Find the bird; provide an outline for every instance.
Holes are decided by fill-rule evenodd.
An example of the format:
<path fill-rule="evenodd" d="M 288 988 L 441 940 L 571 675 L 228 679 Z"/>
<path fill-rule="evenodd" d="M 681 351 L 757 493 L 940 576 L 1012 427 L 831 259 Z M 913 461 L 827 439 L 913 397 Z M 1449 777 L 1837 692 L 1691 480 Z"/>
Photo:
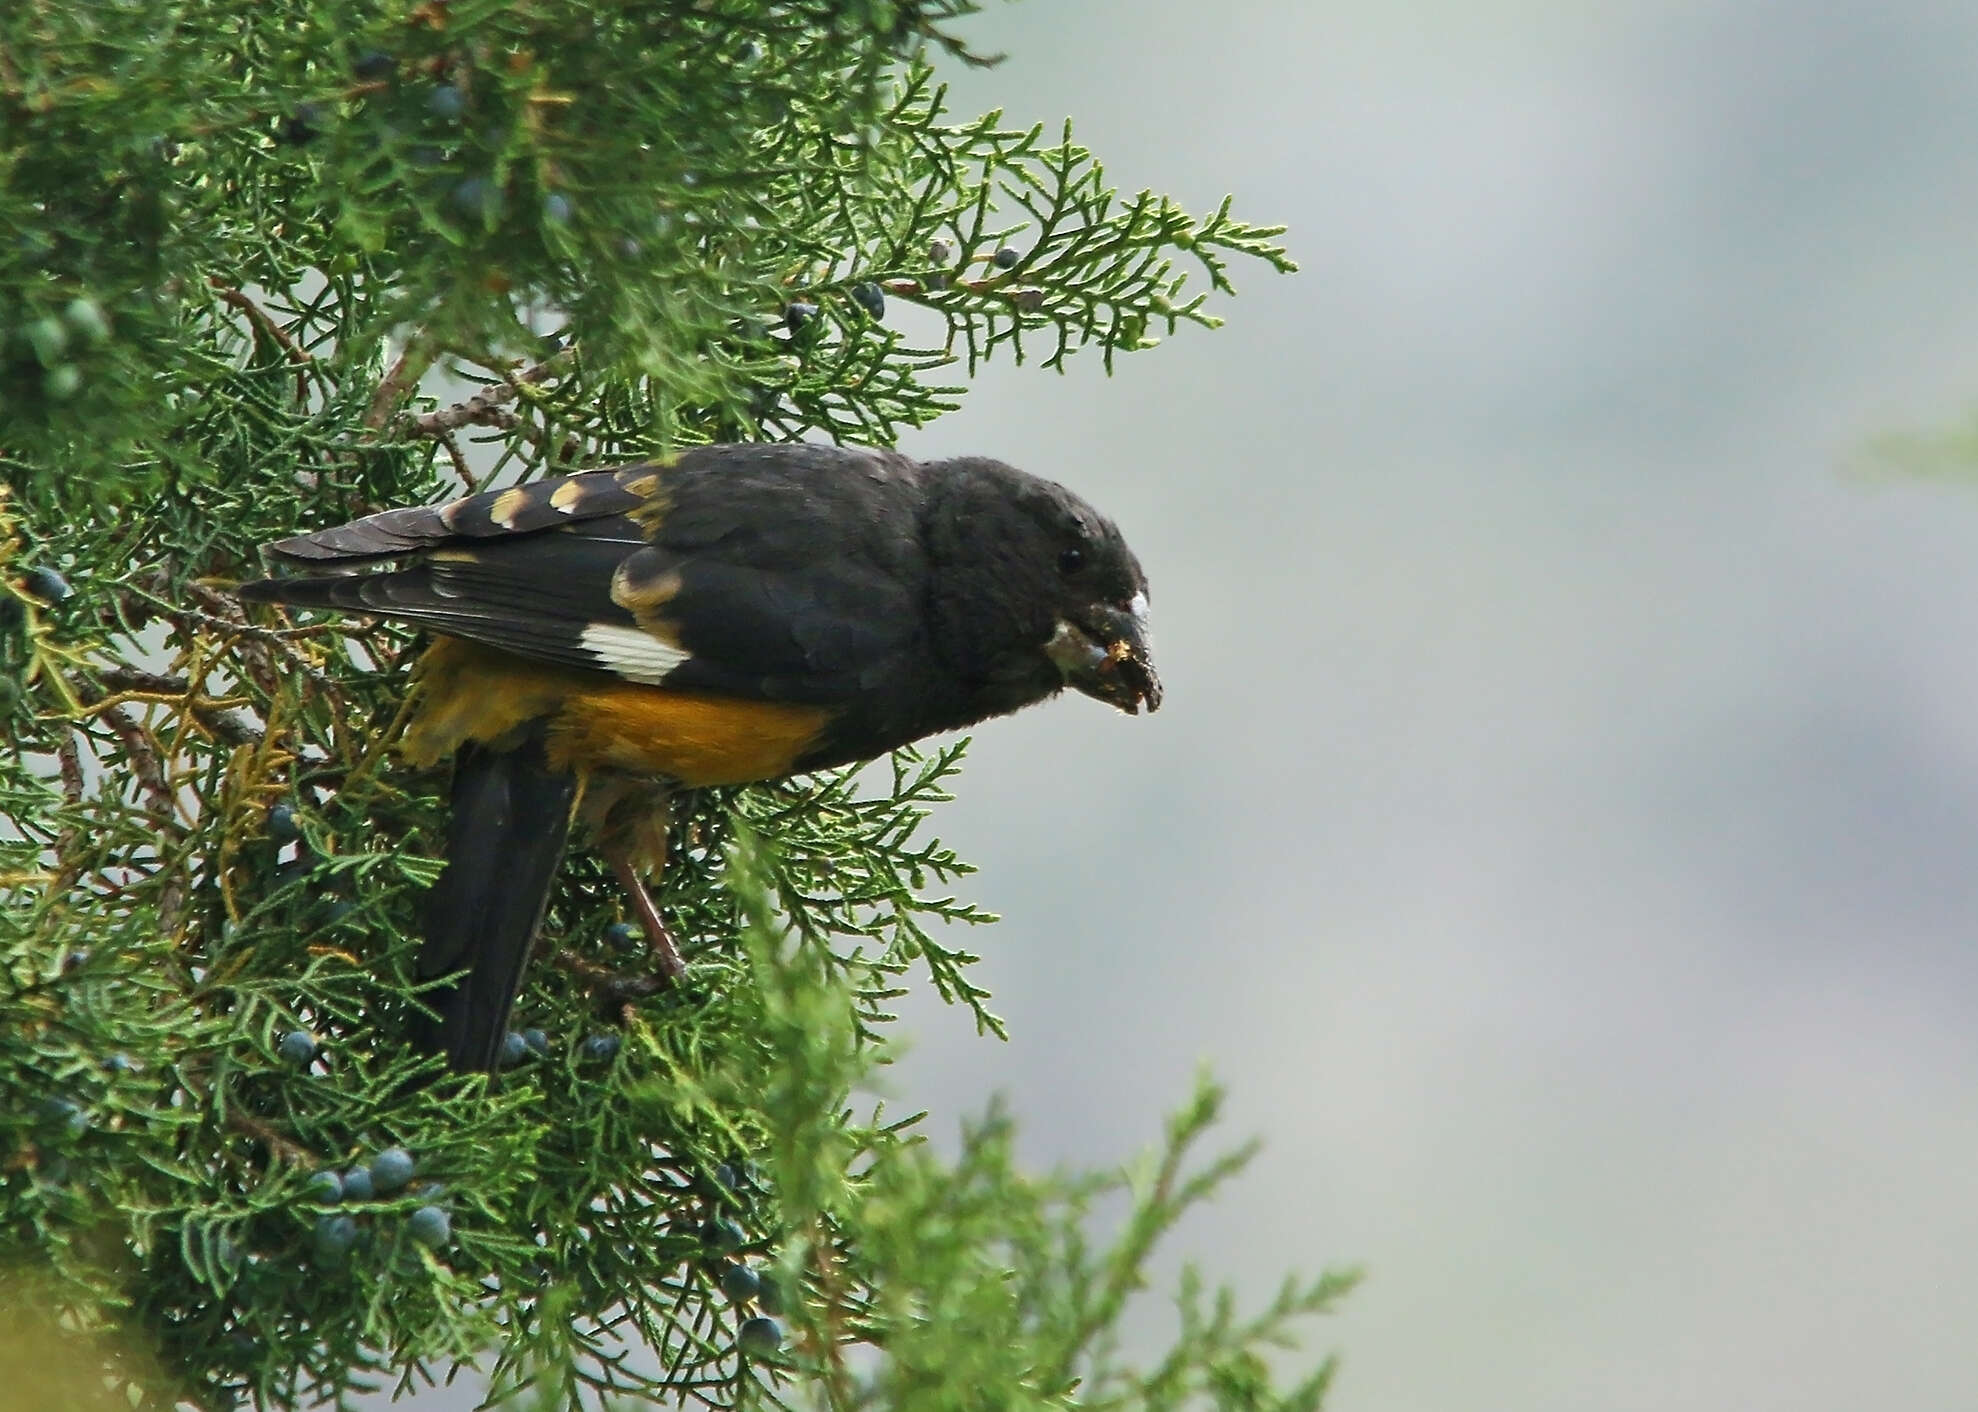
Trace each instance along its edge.
<path fill-rule="evenodd" d="M 274 575 L 238 585 L 241 600 L 398 620 L 431 636 L 412 673 L 413 701 L 398 753 L 413 768 L 453 762 L 444 866 L 428 895 L 416 969 L 430 1013 L 415 1021 L 413 1042 L 461 1072 L 494 1071 L 573 823 L 610 866 L 646 936 L 661 984 L 685 972 L 676 944 L 647 887 L 664 866 L 670 801 L 693 788 L 763 782 L 870 759 L 925 737 L 1001 716 L 1071 689 L 1131 714 L 1159 709 L 1163 690 L 1151 658 L 1146 574 L 1115 524 L 1065 487 L 987 457 L 917 460 L 895 451 L 809 443 L 737 443 L 694 447 L 635 464 L 542 478 L 437 504 L 395 508 L 263 546 Z"/>

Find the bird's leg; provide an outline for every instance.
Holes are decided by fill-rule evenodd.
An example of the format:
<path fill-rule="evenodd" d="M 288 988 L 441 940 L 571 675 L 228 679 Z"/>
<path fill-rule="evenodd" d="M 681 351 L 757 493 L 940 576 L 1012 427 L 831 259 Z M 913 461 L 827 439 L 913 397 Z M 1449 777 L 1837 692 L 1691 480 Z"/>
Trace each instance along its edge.
<path fill-rule="evenodd" d="M 651 965 L 634 970 L 617 971 L 567 952 L 556 953 L 557 962 L 580 980 L 605 1015 L 624 1011 L 632 1002 L 653 996 L 679 981 L 686 969 L 675 942 L 648 889 L 643 874 L 660 872 L 665 866 L 668 845 L 667 832 L 672 810 L 672 789 L 652 781 L 600 774 L 589 779 L 581 808 L 598 850 L 628 899 L 649 944 Z"/>
<path fill-rule="evenodd" d="M 647 937 L 663 980 L 670 983 L 683 976 L 686 969 L 670 931 L 638 872 L 627 855 L 615 852 L 608 860 L 618 881 L 630 898 L 635 913 Z"/>
<path fill-rule="evenodd" d="M 657 964 L 654 969 L 616 971 L 569 953 L 556 953 L 556 962 L 579 978 L 598 1006 L 600 1016 L 621 1015 L 629 1021 L 629 1007 L 636 1001 L 646 999 L 675 984 L 685 972 L 685 965 L 666 925 L 630 857 L 616 850 L 605 855 L 618 882 L 629 896 Z"/>

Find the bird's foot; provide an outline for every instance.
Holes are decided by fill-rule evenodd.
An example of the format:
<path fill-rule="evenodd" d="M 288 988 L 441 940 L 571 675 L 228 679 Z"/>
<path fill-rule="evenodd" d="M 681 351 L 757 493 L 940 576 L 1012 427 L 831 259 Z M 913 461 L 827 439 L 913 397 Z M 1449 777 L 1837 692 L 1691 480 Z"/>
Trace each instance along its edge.
<path fill-rule="evenodd" d="M 552 962 L 575 978 L 589 997 L 597 1014 L 602 1018 L 625 1019 L 632 1005 L 672 988 L 678 977 L 661 969 L 614 969 L 572 954 L 560 952 L 554 955 Z"/>
<path fill-rule="evenodd" d="M 632 904 L 633 911 L 646 937 L 651 956 L 660 974 L 669 982 L 684 977 L 686 968 L 671 933 L 638 872 L 627 859 L 620 857 L 611 860 L 614 873 Z"/>

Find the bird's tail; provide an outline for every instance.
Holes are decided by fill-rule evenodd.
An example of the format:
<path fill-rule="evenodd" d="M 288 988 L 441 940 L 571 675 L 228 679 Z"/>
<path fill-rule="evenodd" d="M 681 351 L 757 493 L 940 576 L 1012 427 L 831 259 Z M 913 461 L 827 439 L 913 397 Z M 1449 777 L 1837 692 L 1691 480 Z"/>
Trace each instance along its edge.
<path fill-rule="evenodd" d="M 420 980 L 432 980 L 462 972 L 452 984 L 423 993 L 438 1019 L 421 1016 L 414 1036 L 422 1048 L 445 1054 L 451 1067 L 459 1071 L 492 1070 L 497 1066 L 510 1015 L 566 842 L 576 788 L 574 775 L 549 769 L 539 733 L 517 747 L 499 750 L 469 742 L 456 756 L 445 867 L 428 896 L 425 940 L 416 964 Z"/>

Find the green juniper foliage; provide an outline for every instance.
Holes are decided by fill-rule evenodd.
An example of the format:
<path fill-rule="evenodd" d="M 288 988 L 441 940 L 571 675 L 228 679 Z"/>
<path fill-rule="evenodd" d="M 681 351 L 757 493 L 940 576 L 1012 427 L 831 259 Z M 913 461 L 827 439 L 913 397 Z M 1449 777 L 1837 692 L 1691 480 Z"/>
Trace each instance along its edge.
<path fill-rule="evenodd" d="M 959 764 L 959 746 L 770 787 L 707 793 L 677 820 L 663 897 L 694 965 L 688 984 L 632 1006 L 601 1003 L 626 968 L 616 889 L 582 852 L 566 867 L 500 1082 L 436 1075 L 403 1045 L 421 895 L 437 873 L 445 777 L 392 761 L 413 637 L 396 627 L 245 616 L 227 594 L 264 540 L 461 489 L 629 460 L 686 442 L 804 436 L 884 443 L 955 404 L 958 377 L 1000 352 L 1057 366 L 1086 347 L 1108 359 L 1209 314 L 1179 264 L 1222 291 L 1233 256 L 1290 268 L 1271 230 L 1114 192 L 1071 138 L 949 116 L 931 64 L 979 61 L 949 31 L 968 0 L 13 0 L 0 8 L 0 722 L 0 1376 L 44 1406 L 299 1406 L 373 1387 L 413 1391 L 474 1359 L 503 1395 L 574 1407 L 626 1392 L 718 1407 L 1316 1407 L 1327 1370 L 1281 1388 L 1263 1354 L 1347 1281 L 1295 1283 L 1253 1317 L 1187 1279 L 1173 1351 L 1137 1366 L 1114 1347 L 1119 1318 L 1156 1238 L 1242 1160 L 1186 1161 L 1217 1105 L 1200 1091 L 1145 1171 L 1119 1180 L 1024 1177 L 998 1114 L 946 1162 L 866 1096 L 890 1045 L 889 1002 L 922 978 L 1001 1034 L 946 924 L 989 920 L 949 891 L 968 867 L 922 830 Z M 1128 1215 L 1112 1243 L 1090 1245 L 1089 1210 L 1125 1190 Z M 456 404 L 426 394 L 443 373 L 481 385 Z"/>

